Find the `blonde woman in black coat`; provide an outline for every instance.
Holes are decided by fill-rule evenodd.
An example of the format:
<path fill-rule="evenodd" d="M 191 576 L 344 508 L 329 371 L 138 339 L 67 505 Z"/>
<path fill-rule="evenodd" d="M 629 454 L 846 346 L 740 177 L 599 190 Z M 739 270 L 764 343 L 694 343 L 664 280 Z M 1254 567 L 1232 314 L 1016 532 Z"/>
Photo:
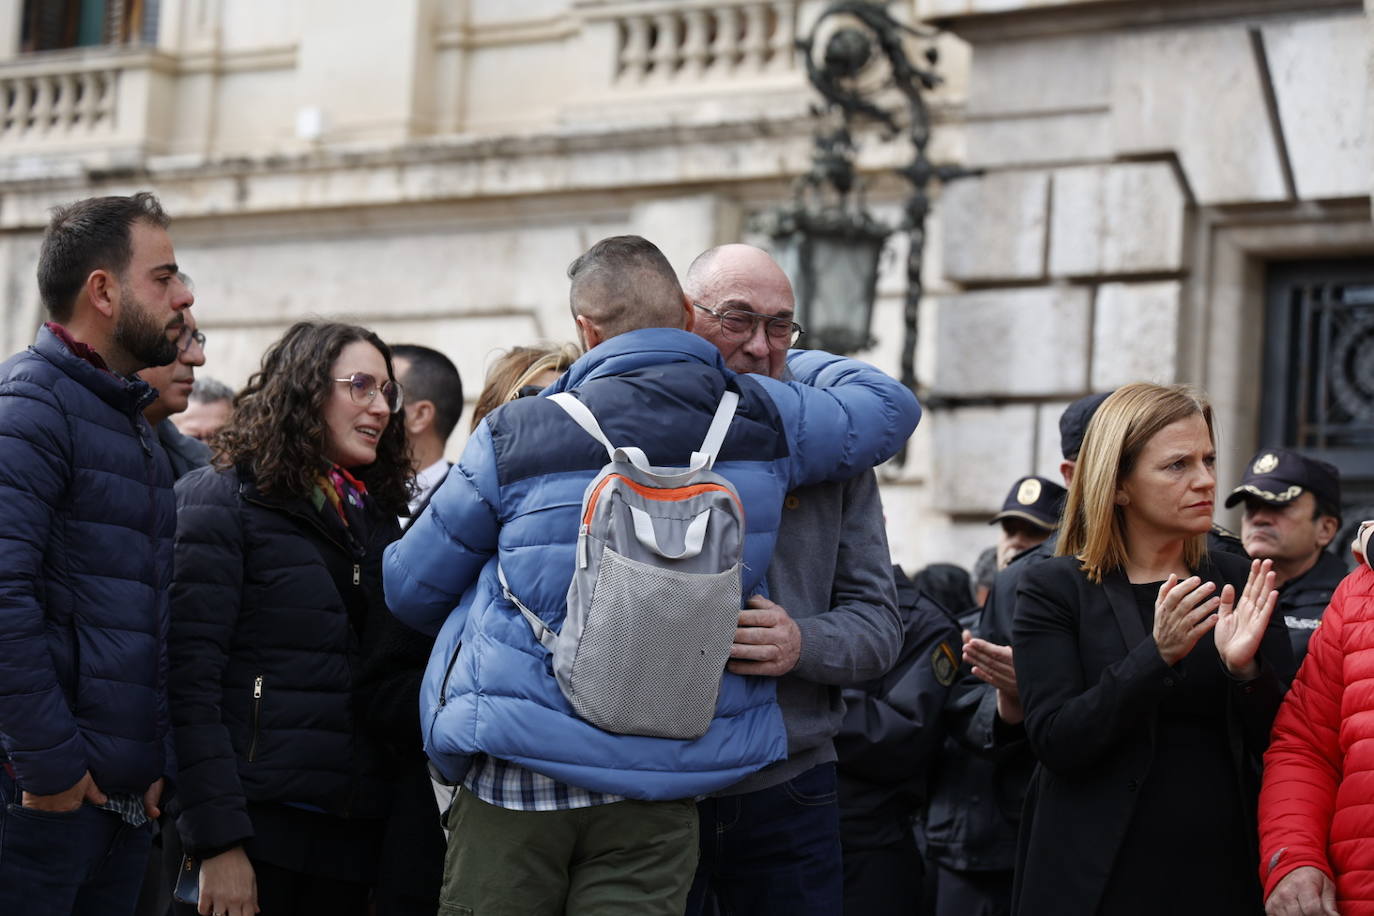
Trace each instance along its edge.
<path fill-rule="evenodd" d="M 1014 658 L 1029 741 L 1039 761 L 1019 839 L 1013 912 L 1026 915 L 1157 914 L 1215 916 L 1261 913 L 1254 849 L 1258 763 L 1293 664 L 1283 619 L 1271 614 L 1277 598 L 1268 564 L 1205 550 L 1215 499 L 1215 449 L 1211 407 L 1198 393 L 1182 387 L 1135 384 L 1122 387 L 1102 404 L 1088 427 L 1066 504 L 1057 557 L 1028 571 L 1019 590 L 1013 634 Z"/>

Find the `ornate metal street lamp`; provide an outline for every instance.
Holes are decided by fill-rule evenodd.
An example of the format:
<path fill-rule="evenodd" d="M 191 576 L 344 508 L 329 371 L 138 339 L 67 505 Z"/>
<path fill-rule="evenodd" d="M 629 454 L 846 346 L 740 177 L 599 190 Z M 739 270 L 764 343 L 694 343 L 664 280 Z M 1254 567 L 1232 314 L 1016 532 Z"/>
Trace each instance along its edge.
<path fill-rule="evenodd" d="M 905 336 L 901 360 L 902 382 L 916 390 L 915 360 L 926 218 L 930 208 L 928 189 L 932 179 L 947 181 L 972 173 L 956 166 L 934 166 L 927 157 L 931 123 L 923 93 L 937 87 L 935 33 L 901 23 L 888 12 L 885 1 L 835 0 L 821 14 L 806 37 L 796 43 L 806 62 L 809 80 L 826 102 L 814 112 L 830 120 L 831 126 L 818 132 L 811 170 L 795 182 L 793 201 L 763 216 L 761 227 L 772 237 L 777 258 L 794 281 L 798 320 L 807 330 L 804 345 L 846 354 L 873 345 L 870 329 L 881 252 L 888 236 L 898 228 L 908 234 L 907 289 L 904 314 Z M 876 122 L 890 138 L 905 130 L 913 149 L 913 161 L 896 171 L 912 185 L 900 227 L 889 227 L 876 220 L 865 208 L 862 181 L 855 173 L 856 150 L 851 127 L 865 121 Z M 905 110 L 888 111 L 874 100 L 893 89 L 905 100 Z M 913 37 L 926 43 L 923 67 L 912 63 L 905 44 Z M 816 55 L 818 37 L 829 31 L 820 61 Z M 886 66 L 886 79 L 874 86 L 872 74 Z"/>

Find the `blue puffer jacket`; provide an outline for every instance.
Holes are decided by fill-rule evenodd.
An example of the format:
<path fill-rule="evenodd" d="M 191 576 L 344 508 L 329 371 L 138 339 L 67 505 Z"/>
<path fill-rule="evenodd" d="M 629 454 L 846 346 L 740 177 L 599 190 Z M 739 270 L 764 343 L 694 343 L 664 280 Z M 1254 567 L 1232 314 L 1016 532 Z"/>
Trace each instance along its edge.
<path fill-rule="evenodd" d="M 0 742 L 24 790 L 47 795 L 72 787 L 88 769 L 103 791 L 140 794 L 171 768 L 167 699 L 166 639 L 175 514 L 170 467 L 141 411 L 155 394 L 141 379 L 127 381 L 87 363 L 45 326 L 33 346 L 0 364 L 0 643 Z"/>
<path fill-rule="evenodd" d="M 675 799 L 710 793 L 785 755 L 787 742 L 771 679 L 725 674 L 715 720 L 703 737 L 690 741 L 608 734 L 575 716 L 550 672 L 548 657 L 519 613 L 502 595 L 493 558 L 497 555 L 514 590 L 556 631 L 563 621 L 584 489 L 606 461 L 605 450 L 544 397 L 511 402 L 485 419 L 427 510 L 384 558 L 387 603 L 402 621 L 428 632 L 441 628 L 422 689 L 421 711 L 428 755 L 449 779 L 461 780 L 474 753 L 510 760 L 573 786 L 642 799 Z M 869 365 L 816 352 L 795 353 L 788 363 L 798 383 L 730 373 L 713 344 L 685 331 L 650 328 L 613 337 L 578 360 L 550 391 L 571 390 L 591 409 L 612 442 L 641 446 L 654 465 L 682 465 L 699 445 L 727 383 L 742 396 L 715 469 L 737 486 L 746 512 L 744 596 L 762 591 L 786 493 L 797 485 L 851 476 L 894 454 L 916 426 L 921 411 L 910 391 Z"/>

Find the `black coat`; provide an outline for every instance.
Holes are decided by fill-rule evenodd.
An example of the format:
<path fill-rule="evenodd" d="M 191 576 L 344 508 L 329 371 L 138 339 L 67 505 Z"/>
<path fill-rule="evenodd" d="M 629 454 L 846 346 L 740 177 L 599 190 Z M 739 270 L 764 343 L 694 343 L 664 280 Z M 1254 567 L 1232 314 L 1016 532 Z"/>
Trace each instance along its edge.
<path fill-rule="evenodd" d="M 959 630 L 956 619 L 928 595 L 919 591 L 899 569 L 894 568 L 899 610 L 905 630 L 899 658 L 886 676 L 844 691 L 845 713 L 840 732 L 835 739 L 841 818 L 841 834 L 846 849 L 877 847 L 911 835 L 911 822 L 924 799 L 927 770 L 941 742 L 940 712 L 959 665 Z"/>
<path fill-rule="evenodd" d="M 1285 583 L 1281 589 L 1276 615 L 1282 616 L 1289 630 L 1295 663 L 1300 666 L 1305 656 L 1310 637 L 1317 627 L 1335 589 L 1348 573 L 1347 565 L 1328 550 L 1322 550 L 1315 565 L 1301 575 Z"/>
<path fill-rule="evenodd" d="M 308 805 L 339 816 L 381 817 L 388 803 L 382 748 L 365 727 L 373 693 L 357 690 L 364 659 L 359 638 L 368 621 L 385 614 L 380 569 L 382 548 L 399 534 L 394 516 L 373 512 L 369 542 L 356 549 L 303 499 L 269 498 L 236 471 L 202 468 L 181 479 L 176 486 L 178 509 L 170 639 L 172 713 L 180 771 L 180 834 L 189 852 L 205 852 L 232 846 L 253 835 L 247 802 L 285 802 Z"/>
<path fill-rule="evenodd" d="M 1056 557 L 1027 570 L 1020 589 L 1013 635 L 1014 656 L 1028 739 L 1039 761 L 1025 811 L 1019 842 L 1013 913 L 1093 916 L 1105 888 L 1118 850 L 1133 815 L 1136 794 L 1149 773 L 1153 756 L 1157 704 L 1176 683 L 1177 672 L 1163 661 L 1140 616 L 1129 582 L 1119 570 L 1108 574 L 1101 585 L 1091 583 L 1075 557 Z M 1292 673 L 1291 649 L 1284 623 L 1276 613 L 1266 630 L 1257 659 L 1262 673 L 1252 682 L 1232 682 L 1227 701 L 1228 743 L 1248 818 L 1253 825 L 1259 761 L 1275 714 Z M 1250 565 L 1238 557 L 1211 551 L 1196 572 L 1219 587 L 1230 582 L 1240 593 Z M 1236 841 L 1254 843 L 1254 829 Z"/>
<path fill-rule="evenodd" d="M 947 738 L 932 776 L 924 826 L 927 858 L 945 868 L 963 871 L 1009 871 L 1014 867 L 1021 812 L 1035 762 L 1022 727 L 1005 725 L 996 715 L 996 689 L 963 667 L 947 698 L 943 721 Z M 1053 558 L 1053 539 L 1022 552 L 996 576 L 976 625 L 970 627 L 976 636 L 1000 645 L 1010 645 L 1016 592 L 1023 576 L 1032 566 Z"/>

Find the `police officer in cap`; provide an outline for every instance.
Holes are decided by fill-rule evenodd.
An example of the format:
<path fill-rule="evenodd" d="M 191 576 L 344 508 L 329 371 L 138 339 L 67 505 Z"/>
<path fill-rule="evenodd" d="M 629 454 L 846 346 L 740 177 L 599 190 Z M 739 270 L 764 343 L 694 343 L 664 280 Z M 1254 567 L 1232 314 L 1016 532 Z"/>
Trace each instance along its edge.
<path fill-rule="evenodd" d="M 1016 481 L 1005 499 L 1002 509 L 989 523 L 1002 526 L 997 545 L 997 562 L 999 571 L 1005 568 L 1018 555 L 1046 541 L 1059 526 L 1063 505 L 1067 492 L 1065 488 L 1047 479 L 1035 476 L 1027 476 Z"/>
<path fill-rule="evenodd" d="M 1242 540 L 1247 553 L 1256 559 L 1271 559 L 1280 596 L 1277 611 L 1282 613 L 1290 633 L 1295 659 L 1300 661 L 1335 588 L 1346 574 L 1345 564 L 1327 549 L 1341 527 L 1339 472 L 1334 466 L 1287 449 L 1263 449 L 1253 457 L 1241 482 L 1224 501 L 1228 509 L 1243 500 Z"/>

